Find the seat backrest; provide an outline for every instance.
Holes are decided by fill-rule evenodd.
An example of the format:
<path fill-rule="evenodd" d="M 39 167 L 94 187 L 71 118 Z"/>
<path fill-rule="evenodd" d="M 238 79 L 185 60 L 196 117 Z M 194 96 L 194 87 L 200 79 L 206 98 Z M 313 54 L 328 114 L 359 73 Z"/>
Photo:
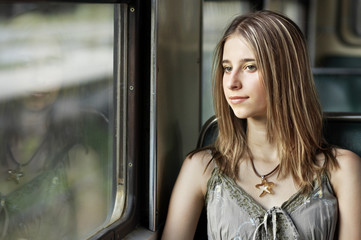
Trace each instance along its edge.
<path fill-rule="evenodd" d="M 350 150 L 361 156 L 361 115 L 349 114 L 330 114 L 326 115 L 324 132 L 326 140 L 331 144 Z M 198 147 L 204 147 L 210 145 L 214 143 L 216 139 L 218 134 L 218 130 L 217 119 L 213 116 L 203 125 L 198 141 Z"/>
<path fill-rule="evenodd" d="M 215 141 L 218 135 L 218 129 L 217 118 L 214 116 L 212 116 L 206 121 L 202 127 L 200 134 L 198 139 L 197 148 L 201 148 L 207 146 L 212 145 Z"/>
<path fill-rule="evenodd" d="M 332 144 L 352 151 L 361 156 L 361 115 L 331 115 L 326 118 L 324 134 L 327 141 Z"/>

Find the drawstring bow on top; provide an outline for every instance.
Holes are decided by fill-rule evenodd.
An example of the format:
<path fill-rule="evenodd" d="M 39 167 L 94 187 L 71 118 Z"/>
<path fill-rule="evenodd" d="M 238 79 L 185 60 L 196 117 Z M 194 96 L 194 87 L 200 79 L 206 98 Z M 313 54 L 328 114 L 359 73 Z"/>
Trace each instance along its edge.
<path fill-rule="evenodd" d="M 272 239 L 275 240 L 277 239 L 277 214 L 282 214 L 287 222 L 289 227 L 284 231 L 288 231 L 292 233 L 293 239 L 299 239 L 299 234 L 293 222 L 288 214 L 281 208 L 277 207 L 273 207 L 266 212 L 264 216 L 263 221 L 259 224 L 254 232 L 253 237 L 252 239 L 255 240 L 262 230 L 262 226 L 264 226 L 264 229 L 266 234 L 266 238 L 269 239 L 268 235 L 269 235 L 268 229 L 268 225 L 269 219 L 271 220 L 272 230 Z"/>

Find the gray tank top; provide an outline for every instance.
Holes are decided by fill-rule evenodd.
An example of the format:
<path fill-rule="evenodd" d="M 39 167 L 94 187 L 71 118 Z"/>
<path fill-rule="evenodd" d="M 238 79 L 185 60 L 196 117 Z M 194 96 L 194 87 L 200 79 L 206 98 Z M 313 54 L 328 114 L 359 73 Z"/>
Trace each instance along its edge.
<path fill-rule="evenodd" d="M 215 167 L 208 182 L 206 197 L 208 239 L 231 239 L 235 240 L 256 239 L 266 240 L 271 239 L 299 239 L 306 240 L 310 239 L 319 240 L 329 240 L 336 239 L 335 233 L 338 217 L 338 212 L 337 201 L 328 178 L 327 174 L 323 175 L 321 186 L 315 184 L 313 190 L 309 195 L 305 195 L 298 192 L 285 202 L 279 207 L 274 207 L 268 210 L 265 209 L 259 204 L 228 176 L 220 173 L 218 167 Z"/>

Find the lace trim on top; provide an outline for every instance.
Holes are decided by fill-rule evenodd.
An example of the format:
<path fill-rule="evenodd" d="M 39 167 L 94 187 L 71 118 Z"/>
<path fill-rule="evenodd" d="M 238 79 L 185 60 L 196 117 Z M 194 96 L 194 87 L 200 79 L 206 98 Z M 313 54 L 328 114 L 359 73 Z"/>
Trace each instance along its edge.
<path fill-rule="evenodd" d="M 213 189 L 217 184 L 223 183 L 226 188 L 229 192 L 232 198 L 236 201 L 239 206 L 243 208 L 249 213 L 251 217 L 255 217 L 262 216 L 266 214 L 267 210 L 260 205 L 256 200 L 245 191 L 231 178 L 224 174 L 222 174 L 217 166 L 213 170 L 210 178 L 207 184 L 207 191 L 205 196 L 206 204 L 207 206 L 209 195 L 209 189 Z M 302 190 L 299 190 L 294 194 L 286 201 L 280 207 L 289 213 L 291 213 L 294 211 L 305 202 L 305 200 L 315 195 L 315 194 L 319 194 L 320 186 L 314 180 L 314 190 L 308 195 L 302 194 Z M 325 182 L 328 188 L 329 188 L 331 193 L 334 194 L 327 174 L 324 174 L 321 178 L 321 184 Z"/>

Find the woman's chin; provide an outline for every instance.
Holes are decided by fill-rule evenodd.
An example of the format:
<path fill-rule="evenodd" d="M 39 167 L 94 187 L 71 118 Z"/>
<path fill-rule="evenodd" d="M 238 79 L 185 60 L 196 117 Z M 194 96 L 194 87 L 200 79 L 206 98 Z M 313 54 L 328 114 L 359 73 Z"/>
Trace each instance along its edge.
<path fill-rule="evenodd" d="M 54 103 L 57 97 L 58 93 L 59 92 L 32 92 L 24 99 L 23 104 L 25 108 L 31 111 L 41 111 L 48 108 L 48 107 Z"/>

